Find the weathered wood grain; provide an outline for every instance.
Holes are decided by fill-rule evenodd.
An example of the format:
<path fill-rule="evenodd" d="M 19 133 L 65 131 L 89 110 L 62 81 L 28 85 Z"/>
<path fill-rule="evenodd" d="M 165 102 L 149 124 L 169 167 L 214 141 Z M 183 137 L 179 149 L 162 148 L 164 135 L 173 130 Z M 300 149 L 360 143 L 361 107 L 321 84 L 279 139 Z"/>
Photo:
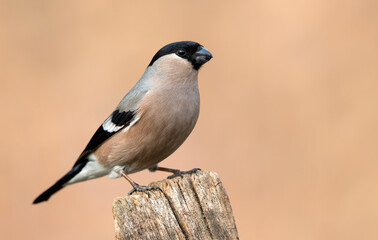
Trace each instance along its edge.
<path fill-rule="evenodd" d="M 115 199 L 113 205 L 113 212 L 116 235 L 116 239 L 238 239 L 238 234 L 229 199 L 225 189 L 217 173 L 204 171 L 197 171 L 196 173 L 190 174 L 186 174 L 183 178 L 179 177 L 164 180 L 149 184 L 159 186 L 163 192 L 158 190 L 150 191 L 150 196 L 140 192 L 134 193 L 130 196 L 122 197 Z"/>

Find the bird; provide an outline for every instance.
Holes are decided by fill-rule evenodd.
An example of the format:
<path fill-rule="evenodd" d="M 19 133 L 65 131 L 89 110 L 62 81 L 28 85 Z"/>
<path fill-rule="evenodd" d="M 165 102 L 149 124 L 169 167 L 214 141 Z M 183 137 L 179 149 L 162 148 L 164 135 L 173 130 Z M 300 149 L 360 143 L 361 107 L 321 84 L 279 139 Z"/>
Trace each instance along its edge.
<path fill-rule="evenodd" d="M 54 194 L 63 188 L 72 184 L 105 176 L 107 175 L 111 178 L 123 177 L 130 182 L 133 188 L 128 194 L 131 194 L 136 191 L 146 192 L 159 187 L 153 186 L 142 186 L 133 181 L 128 175 L 137 172 L 147 169 L 151 171 L 164 171 L 173 173 L 172 177 L 199 170 L 195 169 L 186 172 L 171 168 L 159 167 L 158 163 L 165 159 L 178 149 L 191 133 L 199 117 L 200 103 L 200 98 L 198 86 L 198 73 L 200 68 L 214 56 L 199 43 L 192 41 L 181 41 L 171 43 L 161 48 L 153 57 L 142 76 L 122 99 L 114 110 L 98 128 L 70 170 L 54 184 L 36 198 L 32 203 L 35 204 L 46 201 Z"/>

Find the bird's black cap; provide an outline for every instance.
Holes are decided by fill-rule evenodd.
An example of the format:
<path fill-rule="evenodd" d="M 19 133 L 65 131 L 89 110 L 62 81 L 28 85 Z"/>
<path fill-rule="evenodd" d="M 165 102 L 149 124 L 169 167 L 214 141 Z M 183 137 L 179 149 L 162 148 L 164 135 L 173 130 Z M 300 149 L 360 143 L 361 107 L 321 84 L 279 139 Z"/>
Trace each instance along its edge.
<path fill-rule="evenodd" d="M 212 54 L 201 45 L 199 43 L 191 41 L 182 41 L 180 42 L 175 42 L 167 45 L 162 48 L 155 54 L 150 63 L 149 66 L 152 66 L 154 62 L 163 56 L 174 53 L 192 63 L 193 67 L 197 70 L 205 63 L 211 59 L 212 58 Z"/>

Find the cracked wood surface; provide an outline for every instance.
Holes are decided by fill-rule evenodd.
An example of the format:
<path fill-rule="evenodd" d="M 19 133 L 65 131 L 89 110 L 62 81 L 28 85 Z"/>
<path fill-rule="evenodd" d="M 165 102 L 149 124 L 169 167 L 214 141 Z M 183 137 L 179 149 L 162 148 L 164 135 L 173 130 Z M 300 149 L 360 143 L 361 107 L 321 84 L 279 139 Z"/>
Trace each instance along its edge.
<path fill-rule="evenodd" d="M 183 178 L 177 177 L 149 184 L 159 186 L 163 192 L 156 190 L 150 191 L 150 196 L 140 192 L 134 193 L 130 196 L 116 198 L 113 203 L 113 212 L 116 235 L 116 239 L 238 239 L 238 234 L 229 199 L 225 189 L 217 173 L 205 171 L 197 171 L 196 173 L 190 174 L 185 174 Z"/>

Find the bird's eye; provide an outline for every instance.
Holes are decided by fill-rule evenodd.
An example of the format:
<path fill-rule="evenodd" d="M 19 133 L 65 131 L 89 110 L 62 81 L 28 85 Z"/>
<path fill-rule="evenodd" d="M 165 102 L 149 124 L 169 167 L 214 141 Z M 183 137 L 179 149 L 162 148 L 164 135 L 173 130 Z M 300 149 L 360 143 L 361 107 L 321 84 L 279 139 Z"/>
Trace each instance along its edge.
<path fill-rule="evenodd" d="M 186 55 L 186 51 L 183 49 L 181 49 L 177 51 L 177 54 L 180 56 L 185 56 Z"/>

